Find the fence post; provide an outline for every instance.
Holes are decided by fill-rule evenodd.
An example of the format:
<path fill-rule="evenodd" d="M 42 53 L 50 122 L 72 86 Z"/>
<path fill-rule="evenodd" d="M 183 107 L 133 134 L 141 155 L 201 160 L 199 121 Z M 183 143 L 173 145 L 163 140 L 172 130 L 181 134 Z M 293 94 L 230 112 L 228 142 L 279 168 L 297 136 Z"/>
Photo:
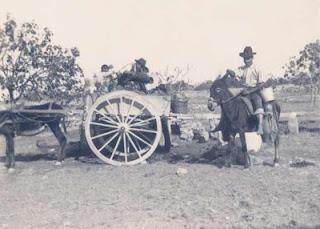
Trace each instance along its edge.
<path fill-rule="evenodd" d="M 299 134 L 299 126 L 297 116 L 298 115 L 294 112 L 293 112 L 289 114 L 288 121 L 288 129 L 290 134 Z"/>

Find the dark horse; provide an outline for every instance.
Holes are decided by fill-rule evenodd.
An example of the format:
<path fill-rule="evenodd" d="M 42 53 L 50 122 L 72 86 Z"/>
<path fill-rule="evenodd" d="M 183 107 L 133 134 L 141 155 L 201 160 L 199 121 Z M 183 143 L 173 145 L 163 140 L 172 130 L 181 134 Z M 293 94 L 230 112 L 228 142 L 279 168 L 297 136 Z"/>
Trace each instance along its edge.
<path fill-rule="evenodd" d="M 212 112 L 215 108 L 215 104 L 221 106 L 221 116 L 220 123 L 214 131 L 222 131 L 223 139 L 225 141 L 234 143 L 235 134 L 239 133 L 245 163 L 244 165 L 247 169 L 251 164 L 250 157 L 247 151 L 245 132 L 252 132 L 256 131 L 258 121 L 253 112 L 251 101 L 240 95 L 233 95 L 229 89 L 230 87 L 230 82 L 234 82 L 234 79 L 229 77 L 229 74 L 225 74 L 224 76 L 219 78 L 214 81 L 210 89 L 210 97 L 208 103 L 208 107 Z M 264 104 L 265 109 L 263 129 L 264 133 L 261 139 L 265 142 L 273 142 L 275 151 L 274 160 L 274 165 L 277 165 L 279 161 L 278 153 L 279 137 L 279 129 L 280 105 L 274 100 Z"/>
<path fill-rule="evenodd" d="M 14 168 L 15 164 L 14 145 L 14 136 L 26 136 L 26 133 L 31 133 L 29 132 L 35 131 L 44 126 L 48 126 L 51 130 L 58 141 L 60 145 L 60 150 L 58 156 L 58 162 L 60 162 L 64 159 L 65 155 L 64 149 L 67 143 L 67 139 L 60 126 L 61 123 L 66 133 L 66 130 L 64 121 L 66 115 L 64 114 L 62 106 L 55 103 L 47 103 L 42 105 L 28 106 L 24 107 L 23 110 L 8 110 L 0 112 L 0 134 L 4 135 L 6 140 L 6 167 L 9 169 Z"/>

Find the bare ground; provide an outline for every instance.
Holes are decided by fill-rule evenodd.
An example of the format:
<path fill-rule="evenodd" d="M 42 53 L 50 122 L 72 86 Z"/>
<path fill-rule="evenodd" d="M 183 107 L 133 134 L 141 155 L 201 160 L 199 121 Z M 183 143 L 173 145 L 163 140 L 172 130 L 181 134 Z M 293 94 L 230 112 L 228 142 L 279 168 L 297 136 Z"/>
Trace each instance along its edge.
<path fill-rule="evenodd" d="M 168 155 L 156 154 L 145 164 L 129 167 L 117 167 L 101 164 L 95 157 L 83 156 L 78 162 L 72 157 L 77 147 L 69 147 L 69 156 L 62 166 L 55 166 L 54 161 L 54 152 L 41 151 L 35 147 L 36 140 L 43 139 L 52 144 L 52 138 L 47 135 L 31 138 L 17 138 L 17 171 L 9 175 L 4 169 L 0 173 L 0 194 L 1 198 L 0 213 L 0 228 L 195 228 L 299 228 L 303 226 L 313 228 L 320 225 L 320 180 L 318 140 L 319 133 L 303 133 L 298 136 L 282 135 L 282 146 L 280 150 L 282 158 L 280 166 L 276 168 L 260 164 L 244 171 L 241 166 L 224 167 L 204 155 L 216 154 L 212 148 L 212 142 L 205 144 L 180 142 Z M 292 168 L 287 164 L 297 155 L 314 162 L 315 166 Z M 272 160 L 271 147 L 267 146 L 256 157 L 267 162 Z M 181 166 L 189 171 L 184 176 L 178 176 L 176 172 Z"/>
<path fill-rule="evenodd" d="M 279 168 L 268 166 L 272 161 L 272 146 L 265 146 L 259 154 L 253 155 L 256 163 L 252 168 L 245 170 L 241 166 L 225 164 L 230 154 L 221 148 L 217 148 L 215 142 L 200 144 L 195 141 L 187 143 L 175 140 L 179 145 L 171 150 L 170 154 L 154 153 L 147 163 L 130 167 L 118 167 L 102 164 L 96 157 L 86 154 L 76 161 L 74 157 L 78 152 L 77 145 L 69 146 L 68 156 L 62 166 L 55 166 L 55 149 L 38 149 L 35 144 L 39 140 L 48 144 L 56 144 L 55 139 L 46 133 L 33 138 L 16 138 L 17 166 L 15 173 L 10 174 L 0 165 L 0 228 L 172 228 L 316 228 L 320 228 L 320 178 L 319 123 L 315 123 L 311 132 L 304 132 L 299 135 L 282 135 L 280 151 L 281 160 Z M 315 164 L 303 167 L 290 167 L 288 163 L 297 156 Z M 206 94 L 196 94 L 190 106 L 202 103 L 202 107 L 195 107 L 194 110 L 205 110 Z M 176 172 L 178 168 L 187 168 L 188 174 L 178 176 Z"/>

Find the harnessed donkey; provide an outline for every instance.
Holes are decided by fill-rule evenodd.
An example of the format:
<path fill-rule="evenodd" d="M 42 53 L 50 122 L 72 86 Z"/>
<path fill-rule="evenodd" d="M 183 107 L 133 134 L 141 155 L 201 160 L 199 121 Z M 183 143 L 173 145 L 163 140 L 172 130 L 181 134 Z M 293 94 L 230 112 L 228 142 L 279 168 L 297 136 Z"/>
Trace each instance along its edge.
<path fill-rule="evenodd" d="M 0 133 L 5 137 L 6 141 L 6 160 L 5 164 L 8 169 L 16 167 L 15 166 L 14 137 L 17 136 L 26 136 L 25 133 L 31 131 L 38 130 L 40 127 L 47 126 L 49 127 L 58 141 L 60 146 L 60 149 L 58 155 L 58 162 L 64 161 L 65 155 L 64 149 L 67 143 L 67 139 L 65 135 L 66 131 L 65 122 L 65 115 L 62 108 L 59 104 L 53 103 L 47 103 L 42 105 L 28 106 L 24 107 L 24 109 L 20 111 L 16 110 L 8 110 L 0 112 Z M 62 124 L 64 130 L 64 133 L 61 129 L 60 124 Z"/>
<path fill-rule="evenodd" d="M 221 108 L 221 116 L 219 124 L 214 131 L 221 131 L 223 136 L 223 140 L 234 144 L 234 139 L 236 134 L 239 133 L 245 164 L 243 165 L 247 168 L 251 166 L 251 161 L 248 153 L 246 141 L 245 132 L 252 132 L 256 131 L 258 122 L 257 118 L 254 114 L 250 100 L 240 94 L 234 96 L 229 89 L 231 81 L 234 81 L 233 77 L 230 78 L 228 72 L 224 76 L 220 77 L 214 81 L 210 89 L 210 97 L 208 101 L 208 108 L 213 112 L 218 104 Z M 262 141 L 267 142 L 272 142 L 274 145 L 274 156 L 273 165 L 277 165 L 279 162 L 278 150 L 279 142 L 279 119 L 281 110 L 279 104 L 274 100 L 264 104 L 265 113 L 264 113 Z M 254 93 L 262 89 L 265 85 L 260 85 L 254 90 L 249 93 Z"/>

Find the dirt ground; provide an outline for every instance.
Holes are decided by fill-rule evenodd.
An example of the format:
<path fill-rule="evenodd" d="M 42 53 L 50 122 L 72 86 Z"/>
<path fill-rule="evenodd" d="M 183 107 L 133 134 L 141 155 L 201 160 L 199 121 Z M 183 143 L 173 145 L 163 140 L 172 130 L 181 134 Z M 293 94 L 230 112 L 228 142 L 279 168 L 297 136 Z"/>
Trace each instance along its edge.
<path fill-rule="evenodd" d="M 253 156 L 255 164 L 252 168 L 245 170 L 239 165 L 228 166 L 223 163 L 228 155 L 212 141 L 202 144 L 195 142 L 182 142 L 175 138 L 176 145 L 167 155 L 157 151 L 145 164 L 128 167 L 117 167 L 103 164 L 95 157 L 89 154 L 82 156 L 77 161 L 73 157 L 79 152 L 76 144 L 69 146 L 67 160 L 60 166 L 55 165 L 55 148 L 36 148 L 36 142 L 40 141 L 51 145 L 56 143 L 53 137 L 47 133 L 31 138 L 16 137 L 17 164 L 15 173 L 10 174 L 2 167 L 3 159 L 0 168 L 0 228 L 200 228 L 320 228 L 320 172 L 319 131 L 305 131 L 296 136 L 282 134 L 280 152 L 281 159 L 279 168 L 267 165 L 272 161 L 272 146 L 264 146 L 261 151 Z M 296 157 L 300 157 L 312 163 L 302 167 L 291 167 L 290 162 Z M 187 169 L 187 173 L 181 176 L 176 173 L 179 168 Z"/>

